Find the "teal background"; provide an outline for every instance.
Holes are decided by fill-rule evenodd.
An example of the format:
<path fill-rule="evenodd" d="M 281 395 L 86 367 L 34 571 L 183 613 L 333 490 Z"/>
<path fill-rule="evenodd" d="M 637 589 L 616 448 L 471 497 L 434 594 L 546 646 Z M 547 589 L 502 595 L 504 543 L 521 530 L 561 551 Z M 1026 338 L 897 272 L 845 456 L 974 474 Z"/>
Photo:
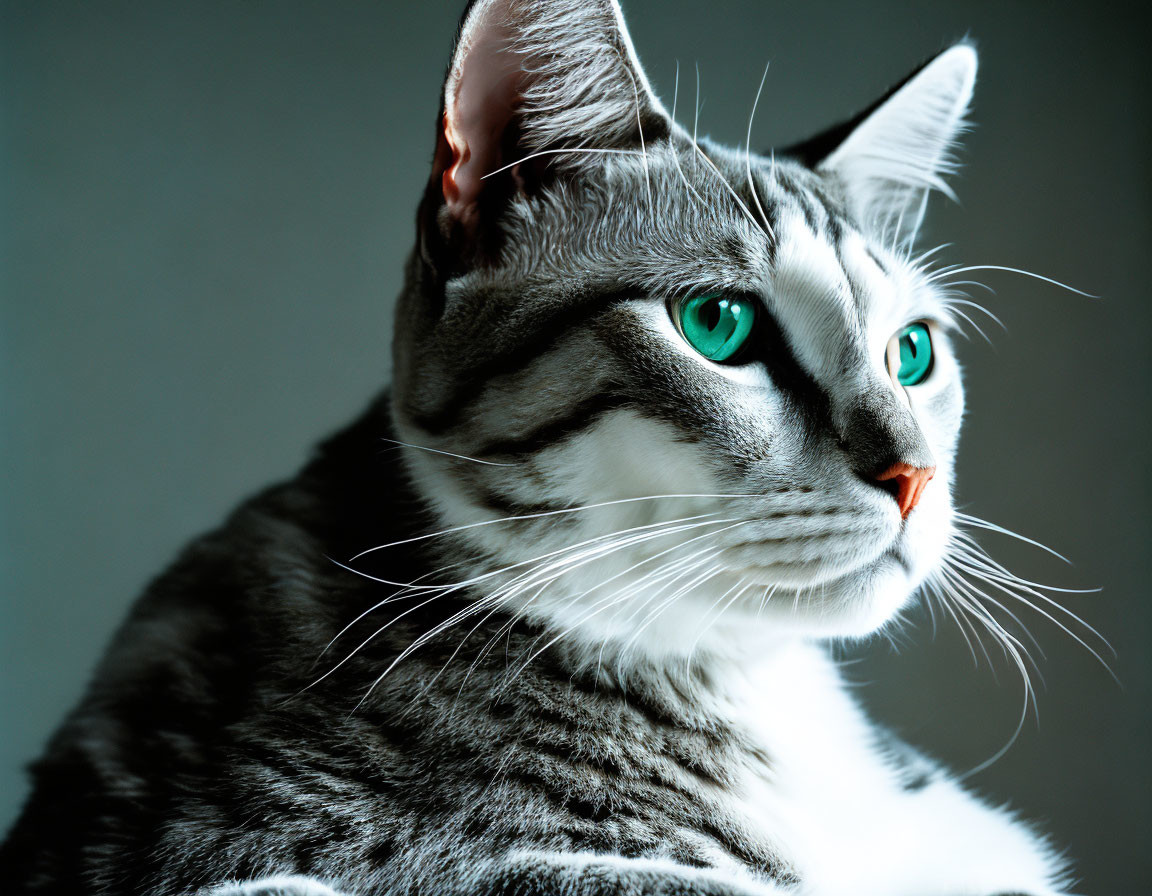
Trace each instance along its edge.
<path fill-rule="evenodd" d="M 430 159 L 438 90 L 460 2 L 44 2 L 0 6 L 0 829 L 8 826 L 26 792 L 21 771 L 72 702 L 128 602 L 190 536 L 217 521 L 241 496 L 294 469 L 314 440 L 352 415 L 388 379 L 391 308 Z M 1077 857 L 1085 894 L 1152 893 L 1149 745 L 1150 311 L 1145 264 L 1150 243 L 1148 31 L 1134 6 L 1056 2 L 814 2 L 624 0 L 635 41 L 654 84 L 670 103 L 676 60 L 688 85 L 698 61 L 703 83 L 702 129 L 733 144 L 742 138 L 763 65 L 772 63 L 755 130 L 760 145 L 783 145 L 856 110 L 946 42 L 971 33 L 982 50 L 982 67 L 957 206 L 937 206 L 927 239 L 953 241 L 948 260 L 1021 266 L 1100 294 L 1095 302 L 1007 273 L 983 275 L 1008 332 L 961 346 L 970 396 L 957 491 L 966 510 L 1037 538 L 1073 558 L 1071 568 L 1003 537 L 983 540 L 1011 569 L 1065 586 L 1103 586 L 1102 594 L 1065 601 L 1112 640 L 1119 687 L 1083 647 L 1036 614 L 1026 616 L 1045 652 L 1039 714 L 1004 758 L 972 780 L 980 790 L 1026 811 Z M 1014 728 L 1022 694 L 1017 675 L 1001 655 L 974 664 L 955 625 L 922 620 L 898 636 L 853 648 L 848 672 L 876 714 L 962 770 L 999 750 Z M 693 97 L 681 90 L 682 119 Z"/>

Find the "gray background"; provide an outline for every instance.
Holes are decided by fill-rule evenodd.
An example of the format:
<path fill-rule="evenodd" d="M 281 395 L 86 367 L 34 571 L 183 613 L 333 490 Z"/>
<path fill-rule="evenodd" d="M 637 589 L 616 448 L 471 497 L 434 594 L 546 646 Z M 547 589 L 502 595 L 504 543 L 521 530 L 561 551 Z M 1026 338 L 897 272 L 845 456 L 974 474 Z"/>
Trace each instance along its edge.
<path fill-rule="evenodd" d="M 0 571 L 0 828 L 7 825 L 26 790 L 18 767 L 33 757 L 81 685 L 128 601 L 188 537 L 217 521 L 240 496 L 299 465 L 310 442 L 354 413 L 387 378 L 390 312 L 429 160 L 438 87 L 461 3 L 186 3 L 38 2 L 4 6 L 0 28 L 0 222 Z M 959 473 L 959 499 L 972 512 L 1038 538 L 1072 557 L 1070 568 L 1005 538 L 984 539 L 997 556 L 1025 575 L 1104 592 L 1066 601 L 1113 641 L 1119 687 L 1085 649 L 1036 614 L 1026 616 L 1046 652 L 1039 712 L 1009 754 L 973 781 L 984 792 L 1026 810 L 1078 857 L 1083 891 L 1098 894 L 1149 893 L 1149 467 L 1149 301 L 1142 262 L 1149 242 L 1149 72 L 1141 22 L 1099 4 L 1000 2 L 934 3 L 629 0 L 625 8 L 649 75 L 670 102 L 675 62 L 703 72 L 703 129 L 731 142 L 740 141 L 762 66 L 773 62 L 756 128 L 761 145 L 784 144 L 857 109 L 943 43 L 971 32 L 984 55 L 958 206 L 937 207 L 928 238 L 953 240 L 949 260 L 1024 266 L 1102 295 L 1093 302 L 1017 276 L 986 274 L 1008 332 L 962 347 L 971 402 Z M 1021 698 L 1018 677 L 1001 656 L 975 666 L 953 624 L 935 633 L 923 619 L 892 647 L 883 640 L 851 650 L 860 696 L 903 732 L 963 770 L 994 753 L 1012 733 Z"/>

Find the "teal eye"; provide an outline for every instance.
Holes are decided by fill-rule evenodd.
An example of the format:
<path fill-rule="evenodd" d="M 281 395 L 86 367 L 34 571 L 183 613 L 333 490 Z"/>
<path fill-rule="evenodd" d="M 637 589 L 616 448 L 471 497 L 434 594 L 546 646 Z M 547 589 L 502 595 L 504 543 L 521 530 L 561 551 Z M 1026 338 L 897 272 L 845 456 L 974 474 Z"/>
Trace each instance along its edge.
<path fill-rule="evenodd" d="M 933 365 L 933 351 L 930 330 L 925 323 L 914 323 L 904 328 L 889 343 L 887 358 L 889 370 L 900 385 L 908 387 L 918 385 L 924 381 L 931 372 Z"/>
<path fill-rule="evenodd" d="M 730 297 L 718 295 L 705 295 L 682 300 L 676 307 L 676 322 L 686 341 L 699 353 L 710 360 L 718 362 L 728 361 L 737 355 L 747 342 L 755 323 L 756 306 L 753 300 L 745 297 Z"/>

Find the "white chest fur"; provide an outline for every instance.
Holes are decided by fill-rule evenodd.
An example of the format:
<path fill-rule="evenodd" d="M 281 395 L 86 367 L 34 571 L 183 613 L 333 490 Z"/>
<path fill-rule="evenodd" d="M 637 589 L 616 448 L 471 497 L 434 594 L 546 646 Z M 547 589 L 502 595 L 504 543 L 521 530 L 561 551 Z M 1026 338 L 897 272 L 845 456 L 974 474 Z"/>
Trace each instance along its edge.
<path fill-rule="evenodd" d="M 1060 863 L 1047 844 L 1005 810 L 984 805 L 939 771 L 926 785 L 912 789 L 878 744 L 877 733 L 844 689 L 833 663 L 816 647 L 794 644 L 782 646 L 745 678 L 733 684 L 733 709 L 763 743 L 772 765 L 749 771 L 735 807 L 777 844 L 799 873 L 805 895 L 821 896 L 991 896 L 1020 893 L 1042 896 L 1058 893 Z"/>

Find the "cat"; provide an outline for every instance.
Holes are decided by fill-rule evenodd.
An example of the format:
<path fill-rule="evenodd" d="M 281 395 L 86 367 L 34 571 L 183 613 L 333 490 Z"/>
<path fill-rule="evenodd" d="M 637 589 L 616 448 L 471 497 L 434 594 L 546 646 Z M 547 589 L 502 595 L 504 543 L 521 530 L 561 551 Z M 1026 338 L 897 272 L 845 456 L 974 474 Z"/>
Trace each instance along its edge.
<path fill-rule="evenodd" d="M 464 13 L 444 87 L 431 172 L 396 313 L 393 383 L 356 422 L 324 443 L 299 475 L 250 499 L 152 583 L 116 636 L 85 695 L 33 768 L 34 790 L 0 852 L 3 893 L 199 896 L 455 896 L 874 896 L 1054 896 L 1070 886 L 1065 859 L 1026 823 L 975 798 L 933 761 L 868 721 L 845 688 L 825 643 L 881 630 L 938 578 L 963 535 L 950 498 L 964 395 L 949 336 L 958 315 L 940 273 L 913 249 L 929 193 L 946 187 L 975 82 L 977 55 L 968 42 L 946 48 L 858 117 L 800 145 L 765 155 L 696 139 L 655 96 L 638 62 L 616 0 L 475 0 Z"/>

